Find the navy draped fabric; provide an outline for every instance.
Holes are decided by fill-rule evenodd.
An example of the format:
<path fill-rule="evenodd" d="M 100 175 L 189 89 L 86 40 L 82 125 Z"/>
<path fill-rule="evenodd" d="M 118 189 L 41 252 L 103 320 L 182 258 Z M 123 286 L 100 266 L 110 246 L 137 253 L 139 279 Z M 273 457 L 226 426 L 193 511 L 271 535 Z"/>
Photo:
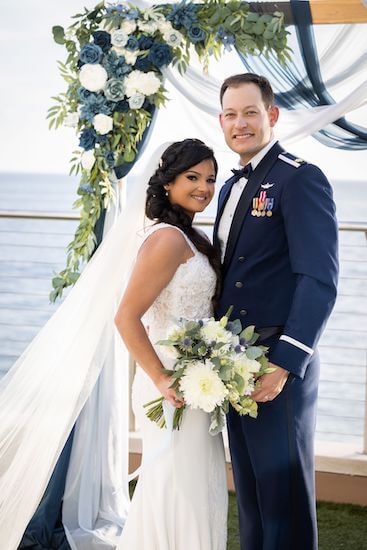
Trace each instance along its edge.
<path fill-rule="evenodd" d="M 334 100 L 326 88 L 321 74 L 312 22 L 312 17 L 308 0 L 302 2 L 291 0 L 290 2 L 299 51 L 298 61 L 291 60 L 286 66 L 282 66 L 273 55 L 268 57 L 262 56 L 256 58 L 249 56 L 245 57 L 239 51 L 238 54 L 247 71 L 260 73 L 268 77 L 274 87 L 277 104 L 286 109 L 294 109 L 300 107 L 314 107 L 334 104 Z M 348 122 L 344 117 L 321 129 L 313 135 L 317 140 L 330 147 L 352 150 L 367 149 L 367 129 Z"/>

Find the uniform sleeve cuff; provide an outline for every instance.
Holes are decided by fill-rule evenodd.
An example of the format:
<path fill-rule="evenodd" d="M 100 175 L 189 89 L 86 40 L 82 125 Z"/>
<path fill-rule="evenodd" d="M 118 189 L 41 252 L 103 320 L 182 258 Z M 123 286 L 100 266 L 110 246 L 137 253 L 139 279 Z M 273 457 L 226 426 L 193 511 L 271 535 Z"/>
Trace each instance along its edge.
<path fill-rule="evenodd" d="M 313 350 L 305 345 L 306 351 L 288 340 L 294 340 L 289 337 L 281 337 L 278 341 L 269 351 L 269 360 L 276 365 L 283 368 L 298 377 L 303 378 L 305 374 L 307 366 L 311 358 Z"/>

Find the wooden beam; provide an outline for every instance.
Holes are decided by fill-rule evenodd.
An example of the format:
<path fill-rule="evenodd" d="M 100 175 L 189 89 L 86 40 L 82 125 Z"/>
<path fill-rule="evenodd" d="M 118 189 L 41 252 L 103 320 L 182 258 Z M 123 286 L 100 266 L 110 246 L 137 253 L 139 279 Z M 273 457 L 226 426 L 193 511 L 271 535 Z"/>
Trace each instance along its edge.
<path fill-rule="evenodd" d="M 310 8 L 312 16 L 313 24 L 338 24 L 361 23 L 367 23 L 367 9 L 362 0 L 310 0 Z M 259 13 L 272 13 L 276 11 L 284 12 L 286 25 L 294 25 L 290 1 L 273 1 L 271 2 L 250 2 L 252 9 Z"/>
<path fill-rule="evenodd" d="M 310 0 L 310 6 L 312 18 L 314 24 L 342 24 L 365 23 L 367 22 L 367 7 L 363 4 L 362 0 L 332 0 Z"/>

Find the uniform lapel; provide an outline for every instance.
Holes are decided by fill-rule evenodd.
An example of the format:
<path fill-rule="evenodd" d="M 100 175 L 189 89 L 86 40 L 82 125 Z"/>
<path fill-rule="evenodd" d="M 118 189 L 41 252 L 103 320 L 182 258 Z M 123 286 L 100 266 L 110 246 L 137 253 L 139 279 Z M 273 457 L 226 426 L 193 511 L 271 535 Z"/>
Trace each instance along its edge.
<path fill-rule="evenodd" d="M 229 197 L 232 186 L 232 182 L 233 176 L 227 180 L 221 189 L 218 201 L 218 208 L 213 230 L 213 243 L 216 248 L 220 248 L 218 240 L 217 235 L 219 224 L 224 208 Z"/>
<path fill-rule="evenodd" d="M 223 265 L 223 271 L 227 270 L 235 248 L 241 229 L 253 198 L 267 174 L 277 159 L 279 154 L 285 151 L 277 142 L 265 156 L 250 176 L 238 202 L 234 215 L 229 234 Z M 224 205 L 222 209 L 223 212 Z"/>

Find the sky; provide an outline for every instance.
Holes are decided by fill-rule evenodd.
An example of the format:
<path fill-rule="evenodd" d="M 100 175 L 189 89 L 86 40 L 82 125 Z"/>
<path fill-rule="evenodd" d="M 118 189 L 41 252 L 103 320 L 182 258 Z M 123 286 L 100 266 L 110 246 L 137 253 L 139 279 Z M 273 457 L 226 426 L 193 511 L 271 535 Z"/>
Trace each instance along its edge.
<path fill-rule="evenodd" d="M 46 119 L 47 110 L 53 103 L 50 97 L 66 90 L 66 84 L 59 75 L 56 61 L 66 59 L 63 47 L 54 43 L 51 30 L 53 25 L 67 26 L 70 22 L 70 16 L 78 12 L 83 6 L 92 7 L 97 1 L 64 0 L 60 2 L 40 0 L 28 0 L 21 4 L 0 0 L 1 15 L 0 30 L 0 64 L 2 75 L 0 82 L 0 118 L 1 122 L 0 143 L 0 172 L 68 173 L 70 159 L 78 141 L 73 130 L 68 128 L 49 131 Z M 299 156 L 319 165 L 331 179 L 343 179 L 364 180 L 367 164 L 367 151 L 351 152 L 327 148 L 310 137 L 291 145 L 289 149 Z M 176 98 L 172 100 L 167 110 L 160 115 L 151 138 L 156 144 L 171 139 L 173 128 L 179 128 L 184 137 L 200 137 L 200 122 L 192 127 L 188 106 L 186 121 L 180 113 L 181 101 Z M 215 65 L 215 76 L 221 78 L 237 72 L 240 68 L 224 62 L 222 68 L 219 63 Z M 205 128 L 205 132 L 220 132 L 217 122 L 213 119 L 211 128 Z M 229 161 L 224 160 L 225 165 L 233 164 L 233 155 Z M 325 36 L 331 30 L 324 28 Z"/>

